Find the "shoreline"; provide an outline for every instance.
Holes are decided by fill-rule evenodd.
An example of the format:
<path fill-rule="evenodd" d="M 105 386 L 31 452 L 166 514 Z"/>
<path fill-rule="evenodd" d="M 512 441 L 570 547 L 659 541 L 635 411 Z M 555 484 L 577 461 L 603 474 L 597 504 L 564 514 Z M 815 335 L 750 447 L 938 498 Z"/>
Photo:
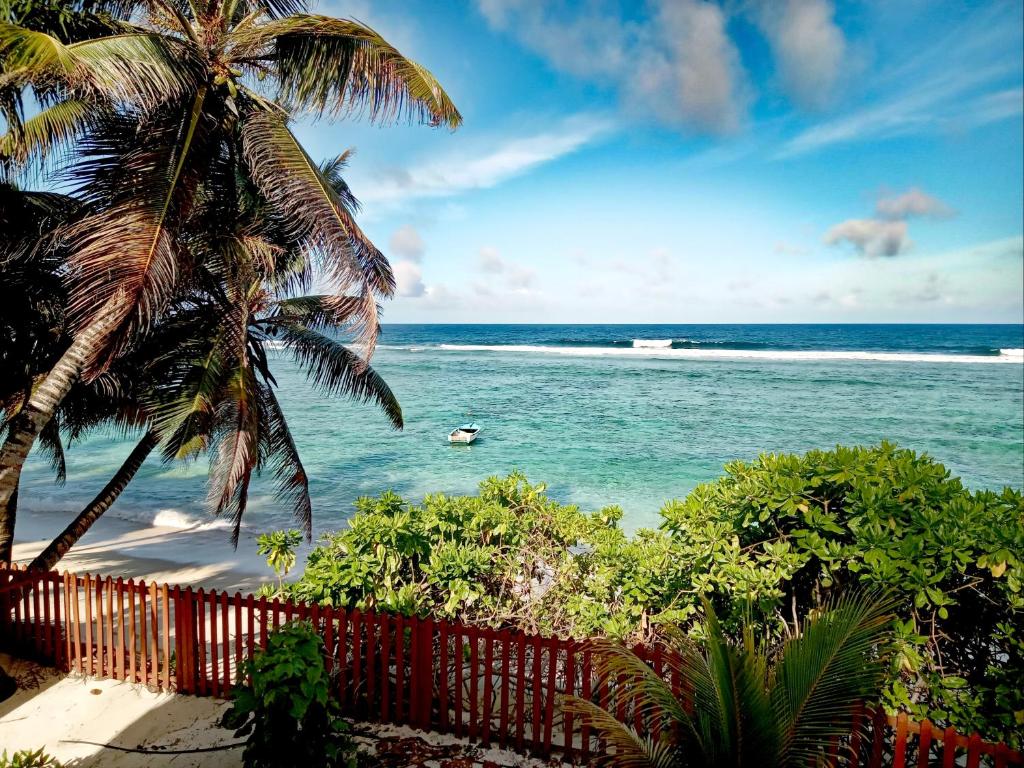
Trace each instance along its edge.
<path fill-rule="evenodd" d="M 126 578 L 244 593 L 253 592 L 262 584 L 274 580 L 274 574 L 261 556 L 256 553 L 256 535 L 243 529 L 237 550 L 231 547 L 229 529 L 198 526 L 187 528 L 154 526 L 113 516 L 108 513 L 101 517 L 56 566 L 57 570 Z M 23 565 L 31 561 L 72 519 L 72 514 L 19 510 L 16 524 L 13 562 Z M 304 544 L 300 548 L 298 562 L 290 577 L 300 573 L 310 547 Z"/>

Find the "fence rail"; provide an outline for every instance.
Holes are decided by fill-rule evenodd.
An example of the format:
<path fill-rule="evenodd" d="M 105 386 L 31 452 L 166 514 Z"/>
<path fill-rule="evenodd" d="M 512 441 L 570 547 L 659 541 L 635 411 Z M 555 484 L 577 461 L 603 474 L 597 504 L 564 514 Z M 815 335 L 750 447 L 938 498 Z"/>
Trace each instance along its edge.
<path fill-rule="evenodd" d="M 561 710 L 559 698 L 570 693 L 602 703 L 621 720 L 639 725 L 638 715 L 614 695 L 616 687 L 630 681 L 600 682 L 588 643 L 439 621 L 308 605 L 225 592 L 68 573 L 26 571 L 14 567 L 0 573 L 0 646 L 64 670 L 140 683 L 159 689 L 203 696 L 228 697 L 242 662 L 267 643 L 269 631 L 292 619 L 310 620 L 323 638 L 334 691 L 347 714 L 361 720 L 398 723 L 466 737 L 479 743 L 585 763 L 603 749 L 599 739 Z M 1024 765 L 1022 755 L 1003 744 L 985 743 L 976 733 L 969 736 L 880 712 L 867 713 L 869 739 L 861 739 L 862 729 L 851 728 L 851 738 L 829 749 L 831 764 L 872 768 L 941 765 L 945 768 Z M 648 663 L 681 695 L 684 685 L 657 650 L 637 649 Z"/>

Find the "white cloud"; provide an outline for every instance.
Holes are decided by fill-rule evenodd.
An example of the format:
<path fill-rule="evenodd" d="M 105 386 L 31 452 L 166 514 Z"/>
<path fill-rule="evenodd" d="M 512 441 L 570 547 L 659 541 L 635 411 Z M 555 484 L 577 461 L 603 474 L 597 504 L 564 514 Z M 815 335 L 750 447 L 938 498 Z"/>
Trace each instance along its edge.
<path fill-rule="evenodd" d="M 872 257 L 884 256 L 889 257 L 898 255 L 910 249 L 912 243 L 907 234 L 907 226 L 905 221 L 891 221 L 875 219 L 850 219 L 834 226 L 825 234 L 825 243 L 832 245 L 846 241 L 853 245 L 860 254 Z"/>
<path fill-rule="evenodd" d="M 389 240 L 390 250 L 403 259 L 417 262 L 421 261 L 425 248 L 424 241 L 416 229 L 411 225 L 407 224 L 395 231 Z"/>
<path fill-rule="evenodd" d="M 416 262 L 405 260 L 394 263 L 393 270 L 397 284 L 397 296 L 414 298 L 425 296 L 427 289 L 423 281 L 421 268 Z"/>
<path fill-rule="evenodd" d="M 775 157 L 785 158 L 819 150 L 837 144 L 931 133 L 952 133 L 1021 114 L 1021 99 L 1014 93 L 1019 90 L 1021 33 L 1019 3 L 996 2 L 963 9 L 963 13 L 944 35 L 924 37 L 925 45 L 897 50 L 873 70 L 872 77 L 862 82 L 866 104 L 803 131 L 786 143 Z M 885 5 L 879 5 L 879 12 L 889 14 Z"/>
<path fill-rule="evenodd" d="M 826 244 L 833 245 L 845 242 L 852 244 L 859 254 L 871 257 L 890 257 L 902 254 L 910 250 L 913 244 L 908 235 L 907 219 L 915 217 L 928 217 L 938 219 L 946 219 L 955 215 L 955 211 L 944 202 L 915 186 L 903 193 L 879 197 L 876 203 L 876 217 L 868 219 L 849 219 L 834 226 L 824 235 Z"/>
<path fill-rule="evenodd" d="M 628 109 L 648 113 L 668 123 L 717 134 L 733 132 L 741 123 L 745 105 L 744 79 L 737 49 L 727 35 L 725 15 L 717 5 L 700 0 L 652 0 L 654 14 L 642 21 L 623 17 L 615 4 L 597 0 L 570 14 L 555 4 L 526 0 L 477 0 L 478 8 L 492 28 L 509 33 L 561 71 L 616 88 Z"/>
<path fill-rule="evenodd" d="M 791 97 L 802 106 L 819 109 L 829 104 L 840 75 L 846 53 L 846 41 L 842 31 L 834 21 L 834 6 L 829 0 L 772 0 L 761 4 L 757 18 L 771 45 L 783 83 Z"/>
<path fill-rule="evenodd" d="M 876 213 L 881 217 L 887 219 L 904 219 L 912 217 L 929 217 L 941 219 L 949 218 L 955 215 L 955 211 L 949 206 L 937 198 L 916 187 L 913 187 L 907 191 L 896 196 L 880 198 L 876 205 Z"/>
<path fill-rule="evenodd" d="M 536 272 L 529 268 L 516 264 L 506 262 L 500 255 L 497 249 L 491 246 L 485 246 L 480 249 L 478 256 L 480 270 L 487 274 L 497 276 L 493 279 L 499 279 L 504 286 L 515 291 L 526 291 L 532 288 L 536 282 Z M 478 292 L 485 294 L 491 294 L 495 286 L 491 283 L 476 283 Z"/>
<path fill-rule="evenodd" d="M 376 174 L 360 182 L 360 199 L 364 202 L 397 202 L 408 199 L 446 197 L 473 190 L 490 188 L 542 165 L 576 151 L 609 132 L 613 126 L 607 119 L 591 115 L 582 115 L 566 120 L 555 130 L 524 137 L 498 140 L 483 147 L 468 147 L 437 160 L 384 174 Z"/>
<path fill-rule="evenodd" d="M 481 270 L 488 273 L 500 273 L 504 268 L 504 263 L 495 247 L 485 246 L 479 251 L 479 262 Z"/>

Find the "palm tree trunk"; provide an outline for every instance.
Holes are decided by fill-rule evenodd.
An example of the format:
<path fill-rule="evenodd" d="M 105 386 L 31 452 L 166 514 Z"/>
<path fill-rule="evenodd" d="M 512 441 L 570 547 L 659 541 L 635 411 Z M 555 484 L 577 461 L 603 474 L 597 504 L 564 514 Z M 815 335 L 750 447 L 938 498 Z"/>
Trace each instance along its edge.
<path fill-rule="evenodd" d="M 80 332 L 40 385 L 34 390 L 27 404 L 8 422 L 8 433 L 0 452 L 0 563 L 9 564 L 11 560 L 16 513 L 15 505 L 12 501 L 17 489 L 24 463 L 39 433 L 52 418 L 56 410 L 80 376 L 86 365 L 98 355 L 111 332 L 119 323 L 122 316 L 122 298 L 116 295 L 100 311 L 92 322 Z"/>
<path fill-rule="evenodd" d="M 79 514 L 29 565 L 28 569 L 50 570 L 89 529 L 96 520 L 110 508 L 141 467 L 146 459 L 159 443 L 159 436 L 155 431 L 149 430 L 132 451 L 116 473 L 100 492 Z"/>

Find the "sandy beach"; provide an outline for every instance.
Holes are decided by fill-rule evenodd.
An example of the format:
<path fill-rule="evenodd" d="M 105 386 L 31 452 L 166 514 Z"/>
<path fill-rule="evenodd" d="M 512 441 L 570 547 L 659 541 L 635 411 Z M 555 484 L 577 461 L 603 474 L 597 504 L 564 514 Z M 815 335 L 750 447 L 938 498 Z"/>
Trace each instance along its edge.
<path fill-rule="evenodd" d="M 237 549 L 232 548 L 227 528 L 201 526 L 186 528 L 151 526 L 107 514 L 100 518 L 87 533 L 58 564 L 58 570 L 104 575 L 210 588 L 244 593 L 253 591 L 274 575 L 256 552 L 255 535 L 243 532 Z M 26 565 L 71 520 L 70 516 L 58 513 L 20 512 L 17 520 L 14 562 Z M 300 554 L 299 570 L 309 548 L 303 545 Z"/>

